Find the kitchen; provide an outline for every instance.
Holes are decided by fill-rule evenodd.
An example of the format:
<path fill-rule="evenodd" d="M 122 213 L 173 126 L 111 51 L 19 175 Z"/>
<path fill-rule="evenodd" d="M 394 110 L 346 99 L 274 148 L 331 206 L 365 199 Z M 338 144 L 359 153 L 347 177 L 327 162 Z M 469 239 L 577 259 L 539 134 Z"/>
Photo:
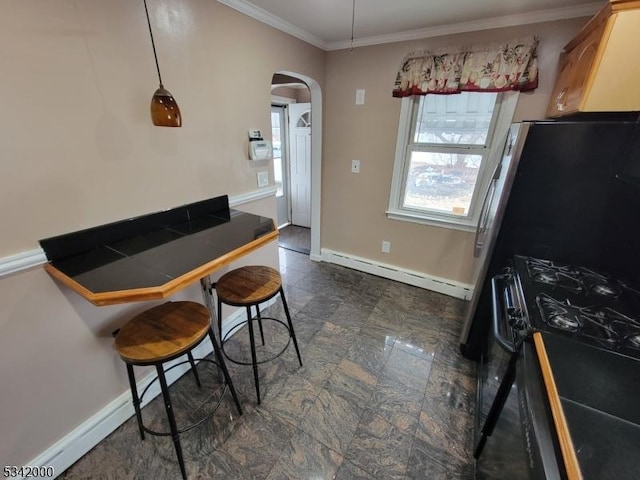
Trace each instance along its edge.
<path fill-rule="evenodd" d="M 183 108 L 184 126 L 179 130 L 153 128 L 148 120 L 148 97 L 156 80 L 142 8 L 131 2 L 20 2 L 1 18 L 4 43 L 3 64 L 12 67 L 2 73 L 3 84 L 13 92 L 6 100 L 10 114 L 3 116 L 7 164 L 3 178 L 4 257 L 35 250 L 38 239 L 225 193 L 235 196 L 254 191 L 256 168 L 246 160 L 246 130 L 251 127 L 269 131 L 269 86 L 273 72 L 285 70 L 315 78 L 323 89 L 322 248 L 424 273 L 468 287 L 473 281 L 473 264 L 467 256 L 473 249 L 473 233 L 387 220 L 384 214 L 387 206 L 389 186 L 400 102 L 389 94 L 399 63 L 407 52 L 418 48 L 493 42 L 528 34 L 539 35 L 540 86 L 533 92 L 520 95 L 514 120 L 543 118 L 554 85 L 558 52 L 586 22 L 589 16 L 358 48 L 326 52 L 240 14 L 216 2 L 165 3 L 158 20 L 163 27 L 155 36 L 165 82 Z M 101 409 L 126 389 L 126 379 L 112 355 L 111 326 L 132 313 L 131 308 L 94 309 L 61 289 L 39 267 L 3 277 L 2 299 L 3 405 L 3 431 L 12 441 L 4 445 L 1 458 L 11 464 L 28 462 Z M 274 201 L 268 197 L 243 204 L 241 208 L 273 217 Z M 254 261 L 277 265 L 276 249 L 263 251 Z M 357 109 L 351 100 L 356 88 L 366 88 L 366 104 Z M 362 174 L 351 177 L 348 167 L 352 158 L 362 158 Z M 381 240 L 392 242 L 390 254 L 379 253 Z M 198 34 L 181 36 L 194 25 Z M 83 387 L 87 381 L 96 386 L 88 393 Z"/>

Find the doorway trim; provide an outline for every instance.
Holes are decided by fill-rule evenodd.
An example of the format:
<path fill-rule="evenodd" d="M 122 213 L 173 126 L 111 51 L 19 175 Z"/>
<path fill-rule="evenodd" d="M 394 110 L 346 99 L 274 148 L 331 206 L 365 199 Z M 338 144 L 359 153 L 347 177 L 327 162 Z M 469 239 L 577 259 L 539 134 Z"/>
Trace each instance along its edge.
<path fill-rule="evenodd" d="M 278 71 L 274 73 L 287 75 L 301 80 L 309 87 L 311 98 L 311 161 L 311 233 L 310 260 L 321 261 L 320 241 L 321 237 L 320 233 L 321 221 L 321 183 L 322 161 L 322 92 L 319 83 L 312 78 L 292 71 Z"/>

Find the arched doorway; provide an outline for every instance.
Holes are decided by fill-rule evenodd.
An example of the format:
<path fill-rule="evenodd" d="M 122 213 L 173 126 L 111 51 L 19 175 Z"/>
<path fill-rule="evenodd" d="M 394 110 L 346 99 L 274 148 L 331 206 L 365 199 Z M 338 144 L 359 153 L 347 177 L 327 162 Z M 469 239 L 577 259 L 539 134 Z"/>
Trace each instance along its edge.
<path fill-rule="evenodd" d="M 308 87 L 310 95 L 310 111 L 302 112 L 296 120 L 295 127 L 302 128 L 310 128 L 309 148 L 310 152 L 310 214 L 309 223 L 311 231 L 310 259 L 321 261 L 320 240 L 321 198 L 321 170 L 322 148 L 322 96 L 320 85 L 312 78 L 294 72 L 280 71 L 274 75 L 286 75 L 302 82 Z"/>

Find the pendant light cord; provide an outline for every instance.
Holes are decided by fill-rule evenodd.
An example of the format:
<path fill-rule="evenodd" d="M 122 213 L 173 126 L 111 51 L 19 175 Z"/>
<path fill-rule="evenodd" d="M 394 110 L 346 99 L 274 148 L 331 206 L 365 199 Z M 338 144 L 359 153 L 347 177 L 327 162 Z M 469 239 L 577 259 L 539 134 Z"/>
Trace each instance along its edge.
<path fill-rule="evenodd" d="M 353 52 L 354 36 L 355 14 L 355 0 L 353 0 L 352 7 L 352 16 L 351 35 L 351 44 L 350 53 L 352 53 Z"/>
<path fill-rule="evenodd" d="M 146 0 L 143 0 L 144 5 L 145 9 L 146 17 L 149 29 L 150 36 L 153 50 L 154 57 L 158 75 L 159 80 L 160 88 L 163 88 L 163 85 L 157 57 L 156 49 L 154 39 L 150 22 L 148 10 Z"/>

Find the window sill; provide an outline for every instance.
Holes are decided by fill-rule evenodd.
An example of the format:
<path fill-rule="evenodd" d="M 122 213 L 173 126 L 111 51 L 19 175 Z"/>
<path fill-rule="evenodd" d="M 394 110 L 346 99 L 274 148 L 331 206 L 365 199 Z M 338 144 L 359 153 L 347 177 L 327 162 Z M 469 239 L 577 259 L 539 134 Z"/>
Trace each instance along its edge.
<path fill-rule="evenodd" d="M 476 223 L 470 219 L 453 219 L 449 220 L 441 217 L 431 217 L 419 214 L 396 210 L 388 210 L 386 213 L 388 218 L 394 220 L 404 221 L 432 226 L 449 229 L 470 232 L 475 232 L 476 228 Z"/>

